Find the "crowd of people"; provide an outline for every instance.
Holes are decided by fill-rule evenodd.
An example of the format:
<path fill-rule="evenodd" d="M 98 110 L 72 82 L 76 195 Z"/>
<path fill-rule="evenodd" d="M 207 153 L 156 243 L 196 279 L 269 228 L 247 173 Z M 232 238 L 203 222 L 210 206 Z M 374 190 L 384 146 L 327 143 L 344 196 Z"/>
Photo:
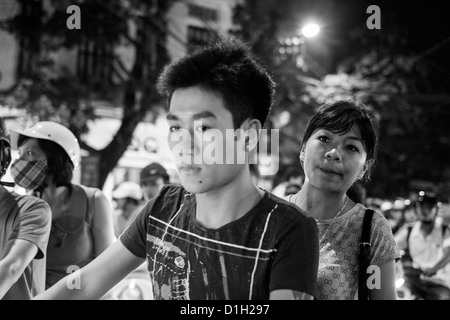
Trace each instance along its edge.
<path fill-rule="evenodd" d="M 9 168 L 15 184 L 27 190 L 27 195 L 20 195 L 0 185 L 0 299 L 100 299 L 131 273 L 145 265 L 154 299 L 173 300 L 255 299 L 310 300 L 397 299 L 398 266 L 407 254 L 426 277 L 439 277 L 448 281 L 447 271 L 450 259 L 450 232 L 437 222 L 438 200 L 422 195 L 414 204 L 418 220 L 394 229 L 388 217 L 377 208 L 369 218 L 368 240 L 361 239 L 368 210 L 363 183 L 369 178 L 377 157 L 379 124 L 371 109 L 353 100 L 341 100 L 323 105 L 309 121 L 299 146 L 299 164 L 282 171 L 272 190 L 261 188 L 256 181 L 257 173 L 248 162 L 228 161 L 227 155 L 233 152 L 235 159 L 248 159 L 257 152 L 259 134 L 269 117 L 275 95 L 275 84 L 270 73 L 243 42 L 230 37 L 219 39 L 216 43 L 199 49 L 167 65 L 158 78 L 157 90 L 168 103 L 169 145 L 180 180 L 180 184 L 172 184 L 164 167 L 155 162 L 142 169 L 139 183 L 125 180 L 112 191 L 113 206 L 100 189 L 72 183 L 73 171 L 80 163 L 80 149 L 76 138 L 71 131 L 56 122 L 43 121 L 23 130 L 9 133 L 2 120 L 0 130 L 0 178 L 11 164 L 11 149 L 17 150 L 20 156 Z M 227 146 L 222 161 L 192 161 L 206 149 L 217 149 Z M 229 129 L 250 133 L 232 136 L 232 141 L 204 140 L 205 135 L 219 133 L 225 138 Z M 371 286 L 361 288 L 360 276 L 365 273 L 377 273 Z M 441 285 L 432 299 L 449 299 L 448 285 Z M 67 285 L 76 273 L 82 277 L 75 291 Z M 365 250 L 370 268 L 364 270 L 358 255 Z M 416 282 L 415 287 L 432 287 L 429 281 Z M 366 296 L 358 295 L 358 291 L 367 292 Z"/>

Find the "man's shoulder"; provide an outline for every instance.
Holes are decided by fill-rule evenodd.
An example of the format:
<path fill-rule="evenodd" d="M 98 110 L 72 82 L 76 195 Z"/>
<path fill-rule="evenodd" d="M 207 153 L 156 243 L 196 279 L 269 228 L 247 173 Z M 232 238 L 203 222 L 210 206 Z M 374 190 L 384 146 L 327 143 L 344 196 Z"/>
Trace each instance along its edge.
<path fill-rule="evenodd" d="M 12 198 L 17 203 L 20 208 L 43 208 L 41 209 L 50 211 L 50 208 L 47 202 L 35 196 L 26 194 L 26 195 L 19 194 L 13 191 L 10 194 Z"/>
<path fill-rule="evenodd" d="M 37 197 L 30 195 L 25 195 L 14 192 L 16 191 L 12 191 L 7 194 L 3 194 L 0 203 L 1 208 L 7 211 L 9 215 L 17 216 L 21 224 L 25 222 L 25 221 L 37 225 L 50 225 L 51 221 L 51 209 L 47 202 Z"/>
<path fill-rule="evenodd" d="M 162 187 L 158 196 L 162 196 L 164 197 L 168 196 L 183 195 L 188 193 L 181 184 L 169 183 L 167 184 L 166 184 Z"/>
<path fill-rule="evenodd" d="M 286 216 L 292 216 L 293 218 L 298 217 L 301 219 L 305 219 L 309 218 L 313 219 L 307 212 L 300 208 L 296 205 L 288 201 L 289 200 L 289 196 L 284 197 L 280 197 L 270 192 L 266 191 L 267 195 L 267 199 L 275 205 L 277 206 L 277 212 Z"/>
<path fill-rule="evenodd" d="M 178 208 L 180 204 L 186 196 L 190 195 L 181 185 L 177 184 L 165 184 L 161 189 L 157 196 L 149 201 L 146 207 L 148 211 L 149 209 L 153 211 L 154 208 L 158 208 L 157 211 L 170 212 L 171 208 L 174 209 Z"/>

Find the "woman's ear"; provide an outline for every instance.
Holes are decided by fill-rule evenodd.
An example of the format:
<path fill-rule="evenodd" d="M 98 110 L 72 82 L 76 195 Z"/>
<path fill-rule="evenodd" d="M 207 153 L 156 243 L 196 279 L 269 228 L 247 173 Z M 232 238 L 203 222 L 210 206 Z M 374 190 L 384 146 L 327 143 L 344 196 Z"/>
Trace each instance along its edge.
<path fill-rule="evenodd" d="M 300 152 L 300 153 L 299 157 L 301 162 L 303 162 L 305 158 L 305 154 L 303 148 Z"/>
<path fill-rule="evenodd" d="M 366 162 L 357 177 L 358 180 L 362 180 L 364 177 L 368 169 L 369 165 L 367 162 Z"/>

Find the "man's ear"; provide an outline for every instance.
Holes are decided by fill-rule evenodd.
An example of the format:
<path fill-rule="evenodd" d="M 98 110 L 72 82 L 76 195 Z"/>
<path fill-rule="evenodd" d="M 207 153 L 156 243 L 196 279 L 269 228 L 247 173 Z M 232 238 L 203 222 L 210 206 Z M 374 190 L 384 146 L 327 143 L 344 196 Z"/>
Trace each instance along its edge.
<path fill-rule="evenodd" d="M 248 121 L 248 122 L 245 129 L 245 141 L 246 151 L 249 151 L 248 152 L 253 150 L 257 147 L 262 127 L 260 121 L 256 119 L 252 119 Z"/>

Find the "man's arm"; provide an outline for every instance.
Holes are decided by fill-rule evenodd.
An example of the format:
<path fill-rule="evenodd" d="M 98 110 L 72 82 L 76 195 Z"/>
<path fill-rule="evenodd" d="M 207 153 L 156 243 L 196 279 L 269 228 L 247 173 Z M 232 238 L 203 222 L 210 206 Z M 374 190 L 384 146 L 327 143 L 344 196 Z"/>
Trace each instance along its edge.
<path fill-rule="evenodd" d="M 27 266 L 32 262 L 38 252 L 38 247 L 33 243 L 26 240 L 18 239 L 14 239 L 7 244 L 5 252 L 2 255 L 0 262 L 0 299 L 2 299 L 9 290 L 17 281 L 24 271 Z"/>
<path fill-rule="evenodd" d="M 424 275 L 428 276 L 432 276 L 436 274 L 438 270 L 445 267 L 450 261 L 450 247 L 446 247 L 444 248 L 443 249 L 443 255 L 442 257 L 433 267 L 424 269 L 423 271 Z"/>
<path fill-rule="evenodd" d="M 134 255 L 122 244 L 120 240 L 117 240 L 94 260 L 80 270 L 65 277 L 49 289 L 35 297 L 34 300 L 94 300 L 99 299 L 104 295 L 131 272 L 141 265 L 145 260 Z M 79 287 L 76 286 L 79 282 Z"/>

